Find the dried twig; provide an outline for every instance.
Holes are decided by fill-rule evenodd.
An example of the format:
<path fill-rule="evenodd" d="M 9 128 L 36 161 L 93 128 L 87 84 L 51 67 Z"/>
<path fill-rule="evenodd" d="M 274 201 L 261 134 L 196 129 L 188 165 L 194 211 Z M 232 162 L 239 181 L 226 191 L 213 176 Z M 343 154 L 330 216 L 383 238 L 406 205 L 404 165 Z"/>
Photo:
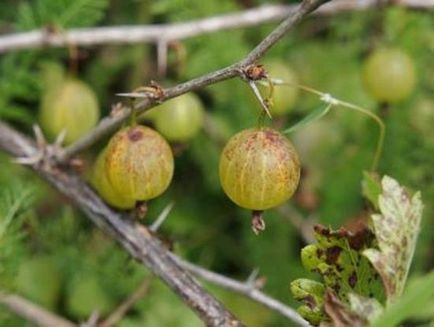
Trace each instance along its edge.
<path fill-rule="evenodd" d="M 261 42 L 242 60 L 225 68 L 207 74 L 164 90 L 158 99 L 146 97 L 133 108 L 137 113 L 141 113 L 166 100 L 203 87 L 238 76 L 245 78 L 244 69 L 258 60 L 295 25 L 304 18 L 308 14 L 328 0 L 304 0 L 296 11 L 291 12 L 290 16 L 286 19 Z M 130 110 L 123 110 L 118 115 L 111 117 L 105 117 L 93 130 L 76 142 L 65 149 L 63 153 L 59 158 L 60 161 L 65 161 L 84 149 L 92 145 L 102 137 L 116 128 L 130 116 Z"/>
<path fill-rule="evenodd" d="M 253 26 L 269 22 L 278 21 L 286 17 L 293 11 L 298 9 L 296 5 L 267 5 L 237 13 L 233 13 L 182 23 L 157 25 L 104 27 L 76 29 L 57 33 L 47 29 L 37 30 L 28 32 L 11 34 L 0 37 L 0 53 L 14 50 L 47 47 L 66 47 L 72 44 L 79 46 L 86 46 L 104 44 L 116 44 L 152 42 L 157 43 L 163 38 L 168 41 L 178 40 L 223 30 Z M 318 10 L 316 14 L 329 15 L 348 11 L 365 10 L 377 6 L 377 0 L 336 0 Z M 434 0 L 393 0 L 392 4 L 418 9 L 432 10 L 434 6 Z"/>
<path fill-rule="evenodd" d="M 73 323 L 62 317 L 56 315 L 40 306 L 35 304 L 24 298 L 18 295 L 12 294 L 6 294 L 0 291 L 0 304 L 1 304 L 17 315 L 29 321 L 38 326 L 47 327 L 73 327 L 78 326 Z"/>
<path fill-rule="evenodd" d="M 180 258 L 173 255 L 172 257 L 177 261 L 177 263 L 197 276 L 209 282 L 220 286 L 226 289 L 233 291 L 249 298 L 257 302 L 291 320 L 299 326 L 310 326 L 310 324 L 302 318 L 300 316 L 295 310 L 287 306 L 281 302 L 267 295 L 258 289 L 249 279 L 245 282 L 240 282 L 191 263 L 185 261 Z"/>
<path fill-rule="evenodd" d="M 123 302 L 101 323 L 100 322 L 99 327 L 110 327 L 115 326 L 136 303 L 145 296 L 149 289 L 151 280 L 147 276 L 143 281 L 137 289 Z"/>
<path fill-rule="evenodd" d="M 243 324 L 237 319 L 218 301 L 211 295 L 203 290 L 190 276 L 190 275 L 171 258 L 168 251 L 158 238 L 148 231 L 144 226 L 136 225 L 127 218 L 125 214 L 117 212 L 108 207 L 81 178 L 71 171 L 57 166 L 48 158 L 43 164 L 37 163 L 26 166 L 31 168 L 52 185 L 61 193 L 73 201 L 98 227 L 111 236 L 134 258 L 146 266 L 163 281 L 209 326 L 242 326 Z M 14 157 L 21 157 L 32 156 L 37 150 L 35 144 L 17 131 L 0 121 L 0 147 Z"/>
<path fill-rule="evenodd" d="M 51 156 L 43 157 L 43 164 L 37 162 L 28 165 L 59 191 L 73 201 L 99 227 L 118 241 L 130 255 L 145 265 L 156 275 L 160 278 L 209 326 L 242 326 L 243 324 L 236 318 L 218 301 L 211 295 L 203 290 L 177 262 L 159 240 L 145 226 L 137 225 L 127 219 L 124 214 L 115 211 L 110 208 L 74 173 L 56 164 Z M 304 17 L 327 0 L 304 0 L 301 5 L 241 61 L 228 67 L 178 85 L 163 91 L 156 85 L 152 85 L 154 92 L 158 97 L 146 97 L 133 109 L 141 112 L 153 106 L 159 101 L 163 101 L 193 90 L 230 78 L 241 75 L 244 68 L 256 61 Z M 16 158 L 32 157 L 39 152 L 36 145 L 21 134 L 6 124 L 0 121 L 0 147 Z M 129 109 L 105 119 L 90 133 L 76 143 L 65 149 L 61 159 L 65 160 L 94 143 L 101 137 L 124 121 L 129 115 Z M 253 290 L 244 289 L 245 294 L 249 294 L 253 298 L 258 298 L 271 307 L 283 314 L 288 309 L 279 302 Z M 292 310 L 290 316 L 301 325 L 306 325 L 305 321 Z"/>

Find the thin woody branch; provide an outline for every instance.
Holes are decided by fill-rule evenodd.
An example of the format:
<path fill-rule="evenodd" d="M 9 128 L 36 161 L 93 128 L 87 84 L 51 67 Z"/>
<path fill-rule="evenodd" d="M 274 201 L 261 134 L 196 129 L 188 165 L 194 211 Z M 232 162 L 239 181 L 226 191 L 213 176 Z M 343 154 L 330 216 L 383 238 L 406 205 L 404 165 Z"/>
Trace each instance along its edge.
<path fill-rule="evenodd" d="M 297 10 L 293 12 L 243 59 L 239 62 L 222 69 L 206 74 L 202 76 L 166 89 L 162 93 L 157 99 L 150 97 L 146 97 L 134 106 L 133 110 L 139 113 L 146 111 L 160 103 L 188 92 L 238 76 L 244 77 L 244 69 L 259 59 L 294 26 L 298 23 L 308 14 L 324 3 L 329 0 L 304 0 Z M 86 148 L 92 145 L 101 138 L 121 125 L 130 115 L 131 109 L 126 108 L 113 117 L 105 117 L 93 130 L 73 144 L 64 149 L 63 153 L 58 157 L 59 161 L 65 161 Z"/>
<path fill-rule="evenodd" d="M 55 165 L 50 158 L 46 158 L 40 162 L 29 165 L 32 169 L 85 212 L 88 217 L 102 230 L 113 237 L 132 257 L 146 266 L 156 275 L 163 280 L 174 293 L 181 297 L 186 304 L 209 326 L 243 326 L 242 322 L 237 319 L 218 301 L 208 293 L 203 290 L 200 285 L 193 280 L 187 272 L 176 263 L 162 243 L 144 227 L 131 222 L 126 215 L 115 211 L 108 207 L 82 179 L 73 172 L 64 170 Z M 14 157 L 32 157 L 38 151 L 34 143 L 4 123 L 0 121 L 0 147 Z"/>
<path fill-rule="evenodd" d="M 286 17 L 293 11 L 297 10 L 298 5 L 268 5 L 236 13 L 232 13 L 183 23 L 137 26 L 123 26 L 88 28 L 75 29 L 64 32 L 57 32 L 46 29 L 37 30 L 28 32 L 0 36 L 0 53 L 23 49 L 50 47 L 65 47 L 71 44 L 78 46 L 86 46 L 106 44 L 130 44 L 147 42 L 158 43 L 162 39 L 166 41 L 183 39 L 214 32 L 224 30 L 254 26 L 265 23 L 278 21 Z M 315 13 L 319 15 L 330 15 L 349 11 L 364 10 L 376 7 L 378 0 L 338 0 L 324 6 Z M 433 10 L 434 6 L 434 0 L 397 0 L 389 2 L 392 4 L 417 9 Z"/>
<path fill-rule="evenodd" d="M 29 321 L 38 326 L 47 327 L 76 327 L 77 325 L 69 321 L 62 317 L 56 315 L 18 295 L 12 294 L 8 294 L 0 292 L 0 304 L 4 306 L 9 310 L 19 316 Z"/>
<path fill-rule="evenodd" d="M 148 229 L 129 220 L 127 216 L 111 209 L 96 195 L 94 191 L 75 174 L 57 162 L 49 152 L 37 147 L 33 142 L 6 124 L 0 121 L 0 148 L 17 158 L 40 158 L 33 162 L 29 161 L 27 165 L 73 202 L 102 230 L 110 235 L 134 258 L 145 265 L 156 275 L 160 278 L 209 326 L 243 326 L 242 322 L 235 317 L 217 300 L 200 286 L 173 257 L 156 236 L 151 233 Z M 162 91 L 154 85 L 159 97 L 146 97 L 132 109 L 142 112 L 158 103 L 199 88 L 237 76 L 245 77 L 244 69 L 257 60 L 281 38 L 288 31 L 308 14 L 328 0 L 304 0 L 281 24 L 241 61 L 223 69 L 205 75 Z M 119 126 L 130 115 L 130 110 L 124 110 L 110 117 L 106 118 L 91 132 L 76 143 L 65 149 L 60 159 L 67 159 L 91 145 L 108 132 Z M 305 322 L 302 318 L 294 315 L 301 325 Z"/>
<path fill-rule="evenodd" d="M 242 283 L 204 269 L 189 263 L 171 254 L 158 239 L 144 226 L 132 223 L 127 216 L 112 210 L 74 173 L 62 170 L 47 158 L 46 161 L 33 164 L 29 166 L 59 191 L 73 201 L 99 228 L 113 237 L 132 257 L 141 262 L 160 278 L 195 311 L 202 320 L 209 326 L 244 326 L 213 297 L 202 289 L 189 275 L 186 270 L 190 271 L 204 279 L 240 293 L 264 305 L 290 319 L 301 326 L 309 326 L 306 321 L 293 310 L 282 303 L 266 295 L 249 283 Z M 14 157 L 23 157 L 34 156 L 38 151 L 33 142 L 1 121 L 0 122 L 0 147 Z"/>
<path fill-rule="evenodd" d="M 265 294 L 256 287 L 254 280 L 252 281 L 241 282 L 211 271 L 199 266 L 183 260 L 179 257 L 173 256 L 178 264 L 191 272 L 198 277 L 211 283 L 240 294 L 252 300 L 257 302 L 291 320 L 299 326 L 307 327 L 311 325 L 306 321 L 293 309 L 287 306 L 281 302 Z"/>

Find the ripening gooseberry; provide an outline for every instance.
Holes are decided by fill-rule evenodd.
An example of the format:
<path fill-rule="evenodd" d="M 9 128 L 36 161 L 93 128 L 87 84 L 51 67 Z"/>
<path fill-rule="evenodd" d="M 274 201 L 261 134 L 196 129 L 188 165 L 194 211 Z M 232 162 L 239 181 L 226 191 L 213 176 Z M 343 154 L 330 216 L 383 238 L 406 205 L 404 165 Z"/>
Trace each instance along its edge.
<path fill-rule="evenodd" d="M 300 165 L 297 153 L 289 140 L 282 133 L 270 128 L 254 128 L 240 131 L 230 139 L 224 149 L 220 158 L 219 173 L 222 186 L 225 192 L 231 200 L 241 207 L 253 210 L 263 210 L 277 206 L 288 200 L 296 190 L 300 175 Z"/>
<path fill-rule="evenodd" d="M 71 78 L 67 78 L 59 85 L 47 89 L 42 99 L 39 118 L 42 127 L 50 138 L 54 138 L 64 130 L 66 133 L 64 140 L 65 144 L 70 144 L 78 139 L 93 128 L 99 120 L 99 107 L 97 97 L 91 88 L 85 83 L 76 79 Z"/>
<path fill-rule="evenodd" d="M 174 167 L 174 161 L 172 151 L 166 140 L 158 133 L 152 129 L 147 127 L 138 125 L 139 126 L 126 127 L 117 132 L 110 141 L 106 149 L 105 158 L 105 168 L 108 180 L 115 191 L 122 194 L 127 197 L 139 201 L 149 200 L 156 197 L 164 192 L 170 184 L 173 175 Z"/>
<path fill-rule="evenodd" d="M 398 102 L 408 97 L 414 89 L 416 82 L 416 76 L 414 64 L 412 58 L 402 50 L 393 48 L 381 48 L 374 51 L 365 61 L 362 74 L 364 85 L 369 94 L 377 100 L 383 102 L 390 102 L 388 103 Z"/>
<path fill-rule="evenodd" d="M 411 111 L 411 115 L 410 120 L 412 125 L 418 132 L 426 134 L 425 136 L 433 135 L 434 119 L 434 101 L 426 98 L 418 100 Z"/>
<path fill-rule="evenodd" d="M 135 200 L 126 196 L 122 193 L 117 192 L 112 186 L 108 180 L 105 167 L 106 163 L 106 153 L 105 148 L 98 156 L 95 162 L 92 170 L 91 183 L 101 197 L 110 205 L 117 208 L 122 209 L 132 209 L 135 205 Z"/>
<path fill-rule="evenodd" d="M 299 92 L 298 88 L 293 85 L 275 85 L 273 91 L 273 99 L 272 97 L 273 104 L 271 108 L 271 114 L 274 116 L 280 116 L 285 114 L 291 111 L 294 107 L 298 98 Z M 290 84 L 298 84 L 298 79 L 297 75 L 290 66 L 279 60 L 271 60 L 273 61 L 265 62 L 264 66 L 268 73 L 269 77 L 273 79 L 277 79 Z"/>
<path fill-rule="evenodd" d="M 161 105 L 160 108 L 156 108 L 154 121 L 156 129 L 165 137 L 170 141 L 179 142 L 186 142 L 194 137 L 202 127 L 204 118 L 204 110 L 200 99 L 195 95 L 191 93 L 187 93 L 176 98 L 170 100 Z"/>

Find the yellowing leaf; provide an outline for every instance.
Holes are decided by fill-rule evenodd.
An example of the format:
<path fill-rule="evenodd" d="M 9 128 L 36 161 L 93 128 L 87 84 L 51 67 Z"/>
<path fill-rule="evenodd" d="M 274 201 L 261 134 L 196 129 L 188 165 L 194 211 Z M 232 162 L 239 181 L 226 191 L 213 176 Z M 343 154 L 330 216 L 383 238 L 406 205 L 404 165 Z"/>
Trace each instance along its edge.
<path fill-rule="evenodd" d="M 379 249 L 370 248 L 365 250 L 363 253 L 371 262 L 380 275 L 382 279 L 386 292 L 388 302 L 392 302 L 402 294 L 414 252 L 419 232 L 423 206 L 421 200 L 421 196 L 419 192 L 412 197 L 393 179 L 385 175 L 382 180 L 382 193 L 379 197 L 379 207 L 381 213 L 372 215 L 373 226 Z"/>

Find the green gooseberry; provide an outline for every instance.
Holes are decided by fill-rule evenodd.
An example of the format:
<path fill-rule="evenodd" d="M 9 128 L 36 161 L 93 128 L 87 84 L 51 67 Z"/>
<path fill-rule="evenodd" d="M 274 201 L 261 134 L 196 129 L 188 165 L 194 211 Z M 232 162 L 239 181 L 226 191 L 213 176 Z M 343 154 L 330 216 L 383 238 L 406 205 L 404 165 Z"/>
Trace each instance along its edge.
<path fill-rule="evenodd" d="M 407 53 L 400 49 L 394 48 L 379 48 L 372 52 L 365 61 L 363 66 L 362 77 L 365 88 L 370 95 L 378 101 L 391 103 L 398 102 L 407 98 L 414 90 L 416 82 L 416 74 L 413 59 Z"/>
<path fill-rule="evenodd" d="M 109 181 L 107 177 L 105 165 L 106 165 L 106 152 L 104 148 L 98 156 L 95 162 L 92 170 L 91 183 L 101 197 L 110 205 L 116 208 L 123 209 L 130 209 L 134 207 L 136 200 L 129 198 L 122 193 L 117 192 L 112 186 Z"/>
<path fill-rule="evenodd" d="M 145 201 L 156 197 L 163 193 L 169 185 L 173 176 L 174 166 L 174 161 L 172 151 L 166 140 L 156 131 L 148 127 L 137 125 L 139 126 L 126 127 L 117 132 L 111 139 L 106 149 L 105 158 L 105 169 L 108 180 L 115 192 L 120 193 L 129 199 L 133 199 L 137 201 Z"/>
<path fill-rule="evenodd" d="M 58 85 L 49 87 L 43 96 L 40 109 L 39 118 L 41 126 L 48 136 L 52 139 L 59 135 L 64 129 L 66 133 L 64 143 L 69 144 L 75 141 L 95 127 L 99 119 L 100 112 L 97 97 L 91 88 L 85 83 L 79 80 L 72 78 L 67 78 Z"/>
<path fill-rule="evenodd" d="M 232 137 L 226 145 L 220 157 L 219 172 L 221 184 L 225 192 L 231 200 L 241 207 L 253 210 L 263 210 L 277 206 L 290 199 L 298 186 L 300 175 L 300 164 L 297 153 L 290 141 L 282 133 L 270 128 L 254 128 L 241 131 Z"/>
<path fill-rule="evenodd" d="M 192 93 L 187 93 L 166 102 L 159 107 L 161 108 L 155 108 L 156 114 L 154 119 L 155 127 L 160 133 L 170 141 L 177 142 L 186 142 L 192 139 L 199 131 L 202 128 L 204 119 L 204 108 L 199 98 Z"/>
<path fill-rule="evenodd" d="M 413 127 L 419 132 L 423 134 L 429 135 L 433 135 L 434 119 L 434 101 L 426 98 L 418 100 L 411 111 L 411 115 L 410 120 Z"/>

